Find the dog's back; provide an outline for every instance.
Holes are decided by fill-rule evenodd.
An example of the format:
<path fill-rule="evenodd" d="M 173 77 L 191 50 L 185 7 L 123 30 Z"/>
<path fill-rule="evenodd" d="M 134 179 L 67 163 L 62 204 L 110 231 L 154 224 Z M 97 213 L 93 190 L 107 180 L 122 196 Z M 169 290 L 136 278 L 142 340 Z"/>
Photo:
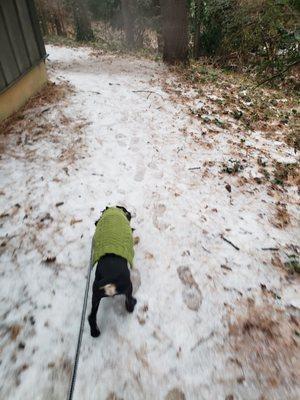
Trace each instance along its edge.
<path fill-rule="evenodd" d="M 108 296 L 124 293 L 130 283 L 130 273 L 128 268 L 128 264 L 127 260 L 117 255 L 113 254 L 106 254 L 99 260 L 96 271 L 96 279 L 99 283 L 100 288 L 102 286 L 104 290 Z M 113 284 L 115 287 L 115 293 L 112 286 Z"/>
<path fill-rule="evenodd" d="M 108 254 L 115 254 L 127 260 L 132 266 L 134 254 L 132 230 L 128 219 L 122 210 L 116 207 L 112 207 L 104 211 L 100 219 L 97 221 L 95 233 L 93 237 L 93 264 L 99 261 L 99 259 Z"/>

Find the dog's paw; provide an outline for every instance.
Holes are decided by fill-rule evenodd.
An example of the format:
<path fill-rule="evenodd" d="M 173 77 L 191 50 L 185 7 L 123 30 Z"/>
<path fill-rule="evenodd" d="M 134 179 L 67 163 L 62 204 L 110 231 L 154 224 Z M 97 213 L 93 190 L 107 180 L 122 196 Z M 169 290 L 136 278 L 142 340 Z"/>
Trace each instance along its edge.
<path fill-rule="evenodd" d="M 100 335 L 100 331 L 97 325 L 92 319 L 90 315 L 88 318 L 88 319 L 90 326 L 90 330 L 92 338 L 93 337 L 99 337 Z"/>
<path fill-rule="evenodd" d="M 100 335 L 100 330 L 97 328 L 93 329 L 91 329 L 91 336 L 95 338 L 99 337 Z"/>
<path fill-rule="evenodd" d="M 136 306 L 137 300 L 133 297 L 129 300 L 126 299 L 125 306 L 126 306 L 126 310 L 130 313 L 132 313 L 134 310 L 135 304 Z"/>

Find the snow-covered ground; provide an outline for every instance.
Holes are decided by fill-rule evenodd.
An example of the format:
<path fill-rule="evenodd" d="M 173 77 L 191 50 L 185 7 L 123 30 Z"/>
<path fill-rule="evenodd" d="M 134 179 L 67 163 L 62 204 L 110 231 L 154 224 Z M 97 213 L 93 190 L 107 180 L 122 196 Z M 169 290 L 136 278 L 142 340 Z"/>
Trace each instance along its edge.
<path fill-rule="evenodd" d="M 125 313 L 124 298 L 103 299 L 97 316 L 102 335 L 96 340 L 89 335 L 89 326 L 85 325 L 74 399 L 95 400 L 139 400 L 296 399 L 300 398 L 299 316 L 300 302 L 299 277 L 290 274 L 282 267 L 288 256 L 299 251 L 299 212 L 296 187 L 271 189 L 267 184 L 257 184 L 254 178 L 259 177 L 256 160 L 259 155 L 272 159 L 295 161 L 295 154 L 285 143 L 269 140 L 257 131 L 247 135 L 245 146 L 241 145 L 240 136 L 234 129 L 217 128 L 203 132 L 204 126 L 190 112 L 190 108 L 206 106 L 206 101 L 178 82 L 163 65 L 150 61 L 110 55 L 97 55 L 90 50 L 47 46 L 49 77 L 59 85 L 72 85 L 67 95 L 56 103 L 29 109 L 9 135 L 1 136 L 0 234 L 1 246 L 0 399 L 7 400 L 66 399 L 78 332 L 94 222 L 106 205 L 124 205 L 135 215 L 131 223 L 140 242 L 136 245 L 135 268 L 132 273 L 138 303 L 133 315 Z M 223 171 L 230 159 L 238 159 L 245 168 L 235 175 Z M 175 99 L 177 88 L 189 99 L 182 103 Z M 288 220 L 277 221 L 282 212 Z"/>

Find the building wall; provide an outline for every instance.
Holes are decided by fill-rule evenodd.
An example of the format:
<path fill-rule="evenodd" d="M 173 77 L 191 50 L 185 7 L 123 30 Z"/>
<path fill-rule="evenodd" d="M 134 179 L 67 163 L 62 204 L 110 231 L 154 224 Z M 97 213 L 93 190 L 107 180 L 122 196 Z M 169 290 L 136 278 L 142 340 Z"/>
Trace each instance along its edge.
<path fill-rule="evenodd" d="M 0 93 L 0 122 L 10 116 L 26 103 L 28 99 L 39 91 L 40 91 L 47 81 L 47 75 L 44 61 L 41 61 L 40 63 L 28 72 L 12 85 L 8 89 L 2 93 Z"/>
<path fill-rule="evenodd" d="M 33 0 L 0 0 L 0 120 L 7 117 L 25 103 L 28 98 L 39 90 L 46 80 L 44 61 L 46 53 Z"/>

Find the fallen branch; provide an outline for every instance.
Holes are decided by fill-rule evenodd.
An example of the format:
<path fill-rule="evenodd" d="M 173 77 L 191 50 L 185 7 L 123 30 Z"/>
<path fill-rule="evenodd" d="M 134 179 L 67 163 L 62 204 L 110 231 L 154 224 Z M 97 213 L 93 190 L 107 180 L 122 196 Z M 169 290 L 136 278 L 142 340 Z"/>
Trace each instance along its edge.
<path fill-rule="evenodd" d="M 190 167 L 192 168 L 188 168 L 188 170 L 197 170 L 202 168 L 200 167 Z"/>
<path fill-rule="evenodd" d="M 204 250 L 209 253 L 212 253 L 202 245 L 201 245 Z"/>
<path fill-rule="evenodd" d="M 155 94 L 159 96 L 164 100 L 163 96 L 160 94 L 156 92 L 149 90 L 135 90 L 131 92 L 136 93 L 149 93 L 148 98 L 147 96 L 147 100 L 151 94 Z"/>
<path fill-rule="evenodd" d="M 262 248 L 262 250 L 267 251 L 279 251 L 279 248 L 275 248 L 269 247 L 271 248 Z"/>
<path fill-rule="evenodd" d="M 226 270 L 232 271 L 232 268 L 229 267 L 223 264 L 222 263 L 221 268 L 222 268 Z"/>
<path fill-rule="evenodd" d="M 239 251 L 240 250 L 239 247 L 238 247 L 229 240 L 222 235 L 221 234 L 221 238 L 226 242 L 236 249 L 237 250 Z"/>
<path fill-rule="evenodd" d="M 195 350 L 198 346 L 207 341 L 211 338 L 214 337 L 216 332 L 214 331 L 212 331 L 207 337 L 201 338 L 197 341 L 195 345 L 190 349 L 191 352 Z"/>
<path fill-rule="evenodd" d="M 267 83 L 276 78 L 283 75 L 284 73 L 292 67 L 300 63 L 300 59 L 297 60 L 290 64 L 283 70 L 276 74 L 258 83 L 254 88 L 255 89 L 260 86 L 264 84 L 265 83 Z"/>

